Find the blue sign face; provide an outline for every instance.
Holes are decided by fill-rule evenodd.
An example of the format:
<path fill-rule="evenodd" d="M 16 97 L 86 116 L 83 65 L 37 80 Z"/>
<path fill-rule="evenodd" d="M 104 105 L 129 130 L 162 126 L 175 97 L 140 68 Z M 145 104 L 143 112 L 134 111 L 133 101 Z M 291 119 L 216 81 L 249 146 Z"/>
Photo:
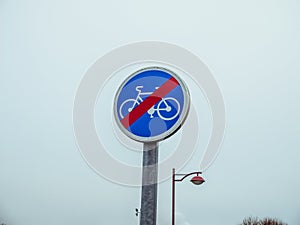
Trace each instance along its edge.
<path fill-rule="evenodd" d="M 123 132 L 131 138 L 135 140 L 143 142 L 158 141 L 163 139 L 173 134 L 180 126 L 186 117 L 189 107 L 189 96 L 188 91 L 184 83 L 179 79 L 177 75 L 170 71 L 163 68 L 151 67 L 139 71 L 130 76 L 121 86 L 116 96 L 114 108 L 117 123 Z"/>

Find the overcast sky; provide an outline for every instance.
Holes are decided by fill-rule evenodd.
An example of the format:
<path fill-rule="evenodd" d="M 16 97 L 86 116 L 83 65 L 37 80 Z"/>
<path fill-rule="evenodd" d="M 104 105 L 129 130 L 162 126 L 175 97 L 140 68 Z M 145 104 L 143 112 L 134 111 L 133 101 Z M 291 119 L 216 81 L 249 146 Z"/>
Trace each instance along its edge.
<path fill-rule="evenodd" d="M 133 0 L 111 1 L 5 0 L 0 1 L 0 221 L 12 225 L 77 225 L 81 224 L 130 225 L 138 224 L 138 219 L 134 214 L 134 209 L 140 205 L 140 189 L 115 184 L 98 175 L 86 164 L 77 147 L 73 132 L 72 115 L 74 97 L 78 86 L 87 69 L 99 58 L 114 48 L 132 42 L 147 40 L 159 40 L 179 45 L 195 53 L 209 67 L 223 92 L 226 106 L 227 122 L 226 134 L 220 154 L 214 163 L 203 175 L 207 182 L 198 188 L 187 182 L 177 183 L 177 225 L 230 225 L 239 223 L 247 216 L 276 217 L 292 225 L 300 225 L 300 137 L 300 87 L 300 43 L 300 4 L 298 0 L 206 1 L 199 0 L 183 1 L 172 0 L 156 1 Z M 158 202 L 158 225 L 169 225 L 171 216 L 171 184 L 169 180 L 159 185 Z M 202 153 L 200 147 L 193 158 L 180 172 L 190 172 L 198 169 Z M 123 152 L 121 160 L 131 160 Z M 107 101 L 111 103 L 113 96 L 107 96 Z M 135 153 L 138 160 L 141 153 Z"/>

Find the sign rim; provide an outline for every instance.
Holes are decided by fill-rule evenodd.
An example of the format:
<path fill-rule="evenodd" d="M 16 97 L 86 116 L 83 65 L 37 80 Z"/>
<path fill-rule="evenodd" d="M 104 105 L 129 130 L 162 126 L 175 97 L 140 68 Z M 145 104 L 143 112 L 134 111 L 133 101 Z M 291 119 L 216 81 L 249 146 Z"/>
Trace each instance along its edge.
<path fill-rule="evenodd" d="M 190 94 L 186 84 L 185 83 L 177 74 L 169 69 L 159 66 L 148 66 L 143 68 L 136 71 L 129 76 L 122 82 L 117 91 L 114 98 L 114 104 L 113 109 L 114 113 L 114 117 L 118 126 L 123 133 L 130 138 L 136 141 L 144 143 L 147 142 L 158 142 L 164 140 L 168 138 L 177 132 L 183 124 L 187 117 L 188 113 L 190 109 Z M 129 80 L 141 72 L 149 71 L 152 70 L 157 70 L 165 72 L 169 74 L 175 78 L 178 82 L 181 87 L 183 92 L 184 102 L 182 111 L 178 119 L 172 127 L 168 130 L 161 134 L 151 137 L 142 137 L 134 134 L 127 130 L 121 123 L 118 115 L 117 102 L 118 99 L 121 92 L 121 91 Z"/>

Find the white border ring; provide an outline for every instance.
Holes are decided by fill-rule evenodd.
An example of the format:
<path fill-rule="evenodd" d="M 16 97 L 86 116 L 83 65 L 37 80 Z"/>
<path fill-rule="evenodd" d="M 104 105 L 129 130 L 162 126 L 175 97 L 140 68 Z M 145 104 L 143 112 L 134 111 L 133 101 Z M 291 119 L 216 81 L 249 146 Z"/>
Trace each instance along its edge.
<path fill-rule="evenodd" d="M 158 142 L 166 139 L 176 133 L 176 132 L 180 126 L 184 123 L 189 111 L 190 105 L 190 95 L 187 87 L 185 83 L 177 74 L 170 70 L 163 67 L 153 66 L 148 66 L 135 72 L 126 78 L 120 86 L 116 94 L 114 101 L 114 114 L 116 122 L 122 132 L 130 138 L 137 141 L 142 142 Z M 138 74 L 142 72 L 148 71 L 150 70 L 158 70 L 163 71 L 169 74 L 175 78 L 178 81 L 183 93 L 184 99 L 184 101 L 183 108 L 178 120 L 170 129 L 159 135 L 151 137 L 141 137 L 134 134 L 127 130 L 121 123 L 118 117 L 117 101 L 121 91 L 129 80 L 134 77 Z"/>

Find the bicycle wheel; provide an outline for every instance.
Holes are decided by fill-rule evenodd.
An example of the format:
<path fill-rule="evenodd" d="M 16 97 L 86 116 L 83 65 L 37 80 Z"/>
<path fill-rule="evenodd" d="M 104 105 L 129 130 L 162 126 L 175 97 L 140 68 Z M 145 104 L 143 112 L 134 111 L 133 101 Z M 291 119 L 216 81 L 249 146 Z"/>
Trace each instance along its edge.
<path fill-rule="evenodd" d="M 127 114 L 131 112 L 135 106 L 139 105 L 139 102 L 134 99 L 128 99 L 126 100 L 120 105 L 119 114 L 121 117 L 122 118 L 124 118 Z"/>
<path fill-rule="evenodd" d="M 172 120 L 176 118 L 179 114 L 180 110 L 180 105 L 178 101 L 174 98 L 172 97 L 167 97 L 163 99 L 162 99 L 157 106 L 157 113 L 160 118 L 164 120 Z M 164 106 L 165 108 L 162 107 Z M 169 111 L 168 109 L 169 106 Z"/>

